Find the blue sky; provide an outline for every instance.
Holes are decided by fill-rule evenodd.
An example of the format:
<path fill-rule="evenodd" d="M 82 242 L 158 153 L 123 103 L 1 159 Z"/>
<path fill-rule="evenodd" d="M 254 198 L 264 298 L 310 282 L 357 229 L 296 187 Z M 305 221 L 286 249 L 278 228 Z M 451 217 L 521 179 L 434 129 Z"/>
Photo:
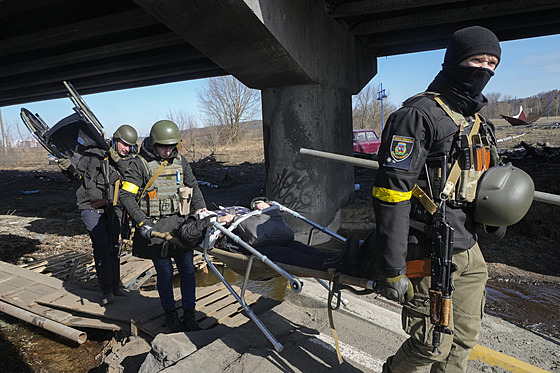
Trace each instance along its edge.
<path fill-rule="evenodd" d="M 197 117 L 200 113 L 196 96 L 196 90 L 204 80 L 196 80 L 82 96 L 103 125 L 109 137 L 120 124 L 127 123 L 133 125 L 138 131 L 140 136 L 147 135 L 152 124 L 158 120 L 167 118 L 169 112 L 183 111 Z M 520 98 L 560 88 L 560 35 L 502 42 L 502 59 L 496 71 L 496 75 L 491 79 L 484 92 L 499 92 Z M 440 69 L 444 54 L 442 50 L 378 58 L 378 73 L 369 84 L 377 85 L 381 82 L 389 95 L 388 99 L 398 106 L 408 97 L 425 90 L 428 85 Z M 73 113 L 71 100 L 66 98 L 11 106 L 1 108 L 4 125 L 10 135 L 17 138 L 18 130 L 27 137 L 28 133 L 18 115 L 23 106 L 32 112 L 37 113 L 51 126 L 61 119 Z"/>

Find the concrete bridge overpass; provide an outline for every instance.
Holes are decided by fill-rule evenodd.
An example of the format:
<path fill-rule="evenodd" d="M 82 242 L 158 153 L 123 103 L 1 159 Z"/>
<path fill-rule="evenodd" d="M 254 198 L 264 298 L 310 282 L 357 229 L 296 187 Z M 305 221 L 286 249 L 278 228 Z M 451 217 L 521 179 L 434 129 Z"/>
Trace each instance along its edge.
<path fill-rule="evenodd" d="M 68 80 L 83 94 L 232 74 L 246 85 L 262 91 L 263 118 L 268 196 L 303 213 L 311 219 L 336 230 L 339 208 L 352 191 L 353 175 L 350 167 L 298 155 L 299 147 L 305 147 L 346 154 L 351 154 L 351 95 L 359 92 L 376 73 L 376 57 L 443 48 L 450 34 L 461 27 L 477 24 L 491 28 L 502 41 L 560 33 L 560 3 L 556 0 L 520 1 L 398 0 L 169 0 L 2 0 L 0 4 L 0 107 L 65 96 L 62 80 Z"/>

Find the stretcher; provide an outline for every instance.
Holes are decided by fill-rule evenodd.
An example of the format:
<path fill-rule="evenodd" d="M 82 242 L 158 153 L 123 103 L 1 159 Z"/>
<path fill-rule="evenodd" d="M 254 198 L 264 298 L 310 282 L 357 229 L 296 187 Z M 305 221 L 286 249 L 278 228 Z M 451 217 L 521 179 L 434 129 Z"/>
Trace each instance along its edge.
<path fill-rule="evenodd" d="M 249 306 L 244 298 L 247 287 L 250 280 L 262 280 L 281 275 L 289 281 L 289 289 L 295 293 L 300 293 L 303 288 L 303 283 L 298 277 L 305 277 L 314 278 L 329 291 L 329 307 L 335 309 L 346 302 L 340 293 L 340 287 L 331 287 L 323 280 L 328 280 L 333 284 L 358 287 L 368 292 L 373 291 L 375 284 L 374 280 L 356 278 L 332 271 L 326 272 L 284 264 L 276 264 L 233 232 L 240 221 L 244 218 L 274 209 L 289 214 L 311 226 L 308 239 L 308 245 L 312 240 L 313 234 L 318 231 L 322 232 L 341 242 L 346 243 L 347 239 L 308 219 L 296 212 L 276 202 L 270 201 L 271 207 L 262 211 L 254 211 L 242 217 L 228 228 L 217 222 L 211 223 L 202 244 L 203 255 L 208 266 L 220 280 L 244 309 L 249 317 L 273 345 L 276 351 L 280 352 L 284 348 L 276 339 Z M 220 260 L 236 273 L 244 276 L 239 293 L 234 289 L 210 260 L 210 255 Z M 220 235 L 225 235 L 231 240 L 245 249 L 250 255 L 232 252 L 216 248 L 215 244 Z M 332 298 L 336 296 L 336 305 L 331 305 Z"/>

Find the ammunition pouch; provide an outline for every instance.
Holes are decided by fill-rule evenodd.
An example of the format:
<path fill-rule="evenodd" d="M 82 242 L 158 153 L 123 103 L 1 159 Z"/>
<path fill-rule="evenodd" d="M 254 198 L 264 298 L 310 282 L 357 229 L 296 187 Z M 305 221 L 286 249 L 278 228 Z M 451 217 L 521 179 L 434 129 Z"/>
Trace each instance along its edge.
<path fill-rule="evenodd" d="M 417 182 L 421 188 L 430 187 L 427 194 L 422 190 L 425 195 L 431 195 L 432 202 L 439 203 L 440 195 L 452 206 L 464 206 L 475 202 L 478 186 L 478 181 L 487 170 L 499 164 L 500 160 L 498 154 L 495 139 L 483 117 L 478 114 L 467 118 L 451 109 L 442 96 L 436 93 L 427 92 L 422 95 L 433 98 L 459 128 L 453 145 L 451 157 L 452 163 L 443 166 L 439 160 L 427 160 L 428 171 L 426 176 L 427 180 Z M 422 221 L 427 221 L 422 211 L 412 211 L 413 218 Z M 422 204 L 432 215 L 434 210 L 423 200 Z M 420 193 L 413 193 L 417 198 L 421 197 L 426 198 Z M 443 181 L 441 177 L 443 173 L 449 176 Z M 446 168 L 449 172 L 442 173 L 442 166 Z"/>
<path fill-rule="evenodd" d="M 147 169 L 150 180 L 154 180 L 152 184 L 143 192 L 142 197 L 139 202 L 139 206 L 146 215 L 151 218 L 157 218 L 169 216 L 179 213 L 181 208 L 181 203 L 179 195 L 180 190 L 183 186 L 182 162 L 180 158 L 175 158 L 171 164 L 165 164 L 162 168 L 160 163 L 154 160 L 147 162 L 140 156 Z"/>

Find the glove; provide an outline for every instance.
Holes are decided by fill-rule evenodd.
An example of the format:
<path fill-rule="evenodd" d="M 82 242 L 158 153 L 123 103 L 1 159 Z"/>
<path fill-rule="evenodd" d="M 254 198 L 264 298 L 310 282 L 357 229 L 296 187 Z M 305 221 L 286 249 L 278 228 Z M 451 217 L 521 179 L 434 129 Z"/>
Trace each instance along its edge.
<path fill-rule="evenodd" d="M 155 225 L 153 222 L 148 219 L 144 219 L 139 225 L 139 234 L 144 238 L 148 240 L 152 239 L 153 227 L 154 229 Z"/>
<path fill-rule="evenodd" d="M 114 148 L 115 147 L 111 147 L 108 152 L 110 157 L 113 161 L 113 162 L 117 163 L 122 160 L 122 159 L 118 153 Z"/>
<path fill-rule="evenodd" d="M 412 299 L 414 295 L 414 291 L 411 283 L 408 278 L 404 275 L 400 275 L 395 277 L 381 277 L 376 283 L 373 290 L 386 298 L 391 300 L 396 301 L 402 304 Z"/>
<path fill-rule="evenodd" d="M 61 170 L 64 171 L 68 170 L 72 165 L 71 160 L 68 158 L 63 157 L 58 159 L 58 165 Z"/>

